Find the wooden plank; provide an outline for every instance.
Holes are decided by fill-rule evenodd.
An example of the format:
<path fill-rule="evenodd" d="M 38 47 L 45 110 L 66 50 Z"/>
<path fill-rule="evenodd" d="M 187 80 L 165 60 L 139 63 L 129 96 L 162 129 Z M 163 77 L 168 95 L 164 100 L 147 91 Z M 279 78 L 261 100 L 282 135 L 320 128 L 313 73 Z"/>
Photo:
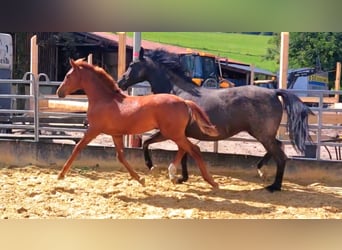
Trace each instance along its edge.
<path fill-rule="evenodd" d="M 319 103 L 319 101 L 320 97 L 300 97 L 301 100 L 305 103 Z M 337 102 L 335 97 L 323 97 L 323 103 L 328 104 L 332 104 Z"/>
<path fill-rule="evenodd" d="M 54 112 L 52 111 L 59 112 L 86 112 L 88 108 L 88 101 L 85 95 L 70 95 L 72 96 L 68 96 L 68 98 L 74 98 L 78 100 L 51 99 L 40 99 L 39 102 L 40 111 L 45 111 Z M 56 97 L 55 95 L 51 95 L 52 97 Z M 85 99 L 83 100 L 79 100 L 80 98 Z M 45 97 L 49 97 L 47 94 Z"/>
<path fill-rule="evenodd" d="M 342 114 L 339 114 L 339 112 L 330 112 L 328 113 L 326 112 L 322 114 L 322 119 L 321 124 L 324 125 L 338 125 L 342 124 Z M 288 135 L 286 135 L 286 133 L 287 129 L 283 126 L 280 126 L 278 130 L 278 135 L 279 139 L 284 140 L 288 139 Z M 311 115 L 310 115 L 308 120 L 310 125 L 317 125 L 318 123 L 318 115 L 313 116 Z M 284 111 L 281 123 L 284 124 L 287 122 L 287 115 Z M 327 139 L 329 138 L 325 138 L 323 139 Z"/>
<path fill-rule="evenodd" d="M 278 139 L 281 140 L 290 140 L 289 137 L 290 136 L 286 133 L 282 133 L 284 134 L 279 135 Z M 321 138 L 321 142 L 323 141 L 332 140 L 335 138 L 330 136 L 325 135 L 321 135 L 320 140 Z M 317 140 L 318 136 L 314 134 L 312 135 L 310 135 L 312 140 L 314 143 L 318 141 Z"/>
<path fill-rule="evenodd" d="M 88 108 L 88 103 L 86 102 L 73 101 L 59 100 L 48 100 L 47 106 L 44 110 L 43 108 L 44 111 L 50 110 L 48 111 L 57 110 L 60 112 L 62 111 L 65 112 L 86 112 Z"/>

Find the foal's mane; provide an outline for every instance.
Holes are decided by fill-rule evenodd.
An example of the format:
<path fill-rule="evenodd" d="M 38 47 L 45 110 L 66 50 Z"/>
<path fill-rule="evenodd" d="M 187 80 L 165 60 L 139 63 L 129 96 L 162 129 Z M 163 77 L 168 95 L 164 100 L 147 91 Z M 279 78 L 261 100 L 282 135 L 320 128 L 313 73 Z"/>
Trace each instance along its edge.
<path fill-rule="evenodd" d="M 88 63 L 82 59 L 79 59 L 74 62 L 78 65 L 76 66 L 82 67 L 91 71 L 92 71 L 97 74 L 97 75 L 102 83 L 107 85 L 113 92 L 117 92 L 123 94 L 124 94 L 120 88 L 119 87 L 117 83 L 112 77 L 112 76 L 107 73 L 104 69 L 98 66 L 93 65 Z"/>

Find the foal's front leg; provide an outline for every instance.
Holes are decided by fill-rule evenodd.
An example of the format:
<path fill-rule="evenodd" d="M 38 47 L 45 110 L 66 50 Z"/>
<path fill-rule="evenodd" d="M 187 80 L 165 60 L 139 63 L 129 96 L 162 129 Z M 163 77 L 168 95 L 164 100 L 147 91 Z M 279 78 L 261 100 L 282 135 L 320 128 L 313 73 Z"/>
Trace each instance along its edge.
<path fill-rule="evenodd" d="M 64 165 L 58 176 L 58 179 L 64 179 L 65 175 L 69 170 L 73 161 L 74 161 L 79 152 L 93 139 L 100 133 L 98 133 L 93 131 L 89 128 L 85 133 L 83 137 L 75 146 L 70 157 L 68 159 Z"/>
<path fill-rule="evenodd" d="M 123 152 L 124 147 L 123 140 L 123 136 L 112 136 L 113 141 L 115 145 L 116 150 L 117 158 L 125 167 L 128 171 L 132 178 L 136 180 L 141 184 L 144 186 L 145 184 L 145 179 L 137 174 L 126 160 L 124 156 L 124 150 Z"/>

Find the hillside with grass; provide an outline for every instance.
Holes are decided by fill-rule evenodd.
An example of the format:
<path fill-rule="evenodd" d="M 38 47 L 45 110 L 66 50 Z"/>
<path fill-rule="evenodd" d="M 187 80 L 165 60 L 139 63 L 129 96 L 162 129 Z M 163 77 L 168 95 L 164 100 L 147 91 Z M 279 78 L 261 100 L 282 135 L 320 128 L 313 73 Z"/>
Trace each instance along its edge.
<path fill-rule="evenodd" d="M 257 67 L 273 72 L 277 71 L 279 67 L 275 61 L 268 61 L 264 59 L 268 47 L 271 46 L 267 43 L 272 36 L 234 33 L 212 32 L 141 32 L 142 39 L 146 40 L 188 48 L 210 53 L 222 57 L 224 57 L 243 62 L 253 64 Z M 129 36 L 133 36 L 133 32 L 126 34 Z"/>

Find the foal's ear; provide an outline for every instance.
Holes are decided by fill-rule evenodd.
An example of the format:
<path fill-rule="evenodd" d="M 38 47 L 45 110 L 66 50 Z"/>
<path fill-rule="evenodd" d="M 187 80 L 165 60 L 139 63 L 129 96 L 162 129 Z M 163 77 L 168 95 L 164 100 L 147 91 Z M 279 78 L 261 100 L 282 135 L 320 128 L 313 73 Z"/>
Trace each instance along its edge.
<path fill-rule="evenodd" d="M 142 46 L 139 52 L 139 59 L 142 60 L 144 59 L 144 49 Z"/>
<path fill-rule="evenodd" d="M 75 62 L 72 58 L 69 58 L 69 62 L 72 67 L 72 68 L 76 68 L 77 66 Z"/>

